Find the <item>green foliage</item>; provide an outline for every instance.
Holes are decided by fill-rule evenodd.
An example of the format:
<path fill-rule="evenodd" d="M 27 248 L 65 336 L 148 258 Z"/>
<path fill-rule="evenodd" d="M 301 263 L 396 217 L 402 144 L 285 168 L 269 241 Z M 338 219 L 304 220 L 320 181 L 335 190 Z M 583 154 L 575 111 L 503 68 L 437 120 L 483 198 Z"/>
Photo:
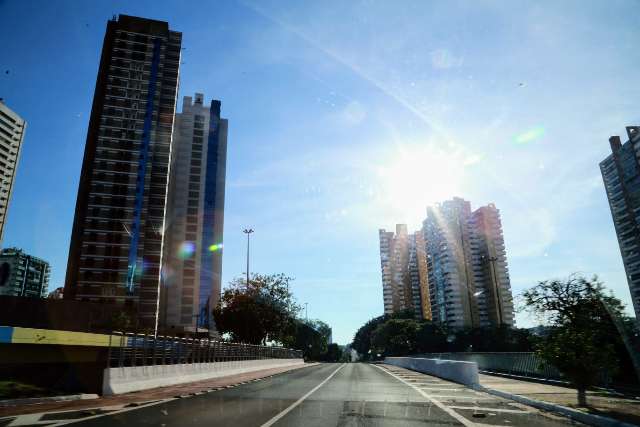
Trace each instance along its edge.
<path fill-rule="evenodd" d="M 452 332 L 453 340 L 447 345 L 448 351 L 459 352 L 467 351 L 482 352 L 512 352 L 533 351 L 531 334 L 528 330 L 513 328 L 504 325 L 497 327 L 468 328 Z"/>
<path fill-rule="evenodd" d="M 575 274 L 564 280 L 555 280 L 543 281 L 523 293 L 526 309 L 534 313 L 539 317 L 554 324 L 560 324 L 576 320 L 581 316 L 580 307 L 584 307 L 585 302 L 595 306 L 601 306 L 605 311 L 609 313 L 608 317 L 624 317 L 623 313 L 624 305 L 611 294 L 607 295 L 603 283 L 595 276 L 591 279 Z M 589 312 L 599 316 L 596 312 Z"/>
<path fill-rule="evenodd" d="M 548 336 L 541 340 L 538 346 L 538 352 L 540 356 L 556 367 L 578 388 L 586 388 L 597 383 L 599 376 L 603 372 L 614 374 L 618 365 L 618 358 L 613 344 L 607 341 L 607 337 L 602 335 L 601 327 L 590 328 L 568 324 L 552 329 Z"/>
<path fill-rule="evenodd" d="M 352 344 L 352 348 L 360 354 L 363 360 L 368 360 L 371 355 L 371 338 L 375 329 L 387 320 L 387 317 L 383 316 L 379 316 L 370 320 L 357 331 Z"/>
<path fill-rule="evenodd" d="M 413 319 L 389 319 L 375 328 L 371 338 L 371 349 L 376 356 L 380 353 L 381 357 L 387 356 L 398 356 L 410 354 L 416 351 L 417 336 L 420 328 L 419 322 Z"/>
<path fill-rule="evenodd" d="M 323 356 L 323 360 L 327 362 L 338 362 L 342 360 L 343 352 L 339 345 L 334 343 L 328 345 L 326 353 Z"/>
<path fill-rule="evenodd" d="M 317 330 L 308 322 L 297 320 L 293 323 L 293 333 L 286 338 L 283 344 L 288 347 L 300 350 L 302 350 L 305 360 L 321 360 L 327 351 L 327 339 L 321 332 Z"/>
<path fill-rule="evenodd" d="M 113 314 L 110 321 L 110 329 L 114 331 L 126 332 L 132 329 L 133 326 L 132 317 L 130 314 L 124 311 L 118 311 Z"/>
<path fill-rule="evenodd" d="M 445 328 L 440 325 L 427 321 L 419 322 L 419 328 L 416 337 L 416 353 L 435 353 L 448 351 L 449 344 L 447 340 L 449 334 L 447 332 Z"/>
<path fill-rule="evenodd" d="M 282 274 L 270 275 L 253 275 L 248 285 L 243 278 L 238 278 L 231 282 L 229 287 L 222 294 L 220 304 L 213 311 L 214 318 L 219 332 L 230 334 L 233 341 L 255 344 L 260 344 L 270 340 L 283 343 L 293 332 L 294 327 L 293 320 L 299 308 L 289 290 L 290 278 Z"/>
<path fill-rule="evenodd" d="M 579 391 L 579 404 L 586 404 L 584 390 L 597 383 L 601 376 L 612 376 L 617 370 L 620 363 L 620 355 L 625 353 L 620 332 L 616 325 L 616 319 L 624 318 L 622 303 L 611 295 L 605 294 L 604 285 L 595 277 L 588 279 L 575 274 L 564 280 L 544 281 L 523 293 L 526 306 L 540 317 L 545 318 L 552 324 L 550 332 L 537 343 L 537 350 L 541 357 L 558 368 Z"/>
<path fill-rule="evenodd" d="M 470 351 L 533 351 L 528 330 L 510 328 L 505 326 L 498 328 L 481 328 L 449 330 L 445 326 L 422 320 L 416 320 L 411 316 L 407 317 L 407 313 L 402 313 L 397 316 L 380 316 L 369 321 L 357 331 L 352 346 L 364 360 L 385 356 L 400 356 L 413 354 Z M 393 334 L 402 334 L 397 336 Z"/>
<path fill-rule="evenodd" d="M 326 323 L 320 320 L 316 319 L 314 320 L 310 319 L 308 320 L 304 320 L 304 322 L 322 335 L 327 342 L 331 340 L 332 331 L 331 327 Z"/>
<path fill-rule="evenodd" d="M 30 384 L 9 380 L 0 380 L 0 398 L 5 399 L 28 398 L 56 395 L 56 390 L 50 390 Z"/>

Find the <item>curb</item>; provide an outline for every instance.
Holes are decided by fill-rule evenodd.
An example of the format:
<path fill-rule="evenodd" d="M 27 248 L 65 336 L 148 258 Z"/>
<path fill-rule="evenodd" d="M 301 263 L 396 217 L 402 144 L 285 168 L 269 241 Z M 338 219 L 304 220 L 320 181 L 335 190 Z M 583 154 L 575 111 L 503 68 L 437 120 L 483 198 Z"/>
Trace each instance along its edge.
<path fill-rule="evenodd" d="M 97 399 L 100 397 L 96 394 L 77 394 L 75 395 L 53 396 L 47 397 L 14 399 L 0 400 L 0 407 L 23 405 L 36 404 L 52 402 L 73 401 L 78 400 L 82 400 Z"/>
<path fill-rule="evenodd" d="M 590 414 L 559 405 L 533 399 L 519 395 L 492 389 L 479 385 L 472 388 L 476 390 L 507 399 L 512 400 L 530 406 L 563 415 L 577 421 L 590 425 L 601 427 L 634 427 L 635 425 L 600 415 Z"/>

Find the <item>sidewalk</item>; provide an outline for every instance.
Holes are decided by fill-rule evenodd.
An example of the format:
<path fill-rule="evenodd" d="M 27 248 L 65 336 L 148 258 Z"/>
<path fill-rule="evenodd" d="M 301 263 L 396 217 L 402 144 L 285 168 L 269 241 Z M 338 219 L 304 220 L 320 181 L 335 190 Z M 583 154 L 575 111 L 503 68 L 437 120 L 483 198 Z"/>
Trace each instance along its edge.
<path fill-rule="evenodd" d="M 121 406 L 164 399 L 179 396 L 186 396 L 191 394 L 205 392 L 211 389 L 230 387 L 247 382 L 261 379 L 297 369 L 315 365 L 315 363 L 309 363 L 300 366 L 276 368 L 201 381 L 122 394 L 102 397 L 96 399 L 50 402 L 27 405 L 5 406 L 0 408 L 0 418 L 9 416 L 35 413 L 90 409 Z"/>
<path fill-rule="evenodd" d="M 519 395 L 527 398 L 576 409 L 586 413 L 604 416 L 625 422 L 640 425 L 640 397 L 624 397 L 618 394 L 604 391 L 587 391 L 587 398 L 588 408 L 579 408 L 577 404 L 577 393 L 575 389 L 571 388 L 534 382 L 530 382 L 492 375 L 480 374 L 479 378 L 481 386 L 497 391 Z"/>

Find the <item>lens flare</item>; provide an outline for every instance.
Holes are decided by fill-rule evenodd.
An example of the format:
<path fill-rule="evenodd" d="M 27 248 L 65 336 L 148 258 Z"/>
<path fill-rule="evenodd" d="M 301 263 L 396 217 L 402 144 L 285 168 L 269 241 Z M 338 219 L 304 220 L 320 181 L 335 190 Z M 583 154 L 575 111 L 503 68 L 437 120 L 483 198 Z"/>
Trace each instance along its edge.
<path fill-rule="evenodd" d="M 195 244 L 192 242 L 188 241 L 181 243 L 178 253 L 179 258 L 183 259 L 183 260 L 191 258 L 194 255 L 195 251 Z"/>
<path fill-rule="evenodd" d="M 521 145 L 527 144 L 539 139 L 545 134 L 545 130 L 542 126 L 538 126 L 520 134 L 516 136 L 514 140 L 516 144 Z"/>
<path fill-rule="evenodd" d="M 161 269 L 161 278 L 164 280 L 169 280 L 174 274 L 173 270 L 168 266 L 164 265 Z"/>
<path fill-rule="evenodd" d="M 222 250 L 223 246 L 223 244 L 221 243 L 219 244 L 213 244 L 208 247 L 208 248 L 210 252 L 214 252 Z"/>

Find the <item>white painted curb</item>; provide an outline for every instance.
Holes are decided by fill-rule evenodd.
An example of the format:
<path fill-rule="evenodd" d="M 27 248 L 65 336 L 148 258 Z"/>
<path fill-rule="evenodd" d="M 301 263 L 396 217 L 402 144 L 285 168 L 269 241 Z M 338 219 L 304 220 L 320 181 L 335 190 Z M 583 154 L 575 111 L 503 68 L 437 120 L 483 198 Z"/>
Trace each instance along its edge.
<path fill-rule="evenodd" d="M 636 425 L 620 421 L 607 417 L 599 415 L 585 413 L 580 411 L 559 405 L 533 399 L 524 396 L 501 391 L 478 385 L 472 388 L 476 390 L 507 399 L 512 400 L 530 406 L 563 415 L 580 422 L 590 425 L 601 427 L 635 427 Z"/>

